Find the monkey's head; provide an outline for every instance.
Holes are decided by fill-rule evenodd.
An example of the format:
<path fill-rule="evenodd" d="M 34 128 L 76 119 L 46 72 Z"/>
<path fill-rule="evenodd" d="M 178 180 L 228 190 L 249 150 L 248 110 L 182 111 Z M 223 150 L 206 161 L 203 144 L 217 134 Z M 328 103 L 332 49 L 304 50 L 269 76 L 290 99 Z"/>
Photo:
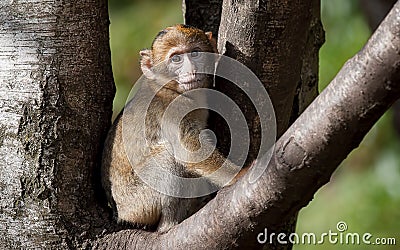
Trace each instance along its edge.
<path fill-rule="evenodd" d="M 153 80 L 174 79 L 168 83 L 168 87 L 172 88 L 181 93 L 196 88 L 206 87 L 210 84 L 209 77 L 205 74 L 199 74 L 203 69 L 213 63 L 208 57 L 201 52 L 217 53 L 215 39 L 212 38 L 212 33 L 203 31 L 194 27 L 186 25 L 179 24 L 167 28 L 158 33 L 152 44 L 151 49 L 148 49 L 140 51 L 141 59 L 141 68 L 146 78 Z"/>

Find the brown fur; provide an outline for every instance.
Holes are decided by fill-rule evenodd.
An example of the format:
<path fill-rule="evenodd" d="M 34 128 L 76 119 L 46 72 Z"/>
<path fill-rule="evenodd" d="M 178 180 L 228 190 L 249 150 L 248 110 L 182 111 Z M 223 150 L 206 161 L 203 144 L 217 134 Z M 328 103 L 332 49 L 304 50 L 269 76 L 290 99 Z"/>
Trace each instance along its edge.
<path fill-rule="evenodd" d="M 152 169 L 154 162 L 176 175 L 184 177 L 207 176 L 220 167 L 227 160 L 215 149 L 210 157 L 198 163 L 192 163 L 177 161 L 168 149 L 168 137 L 163 136 L 160 124 L 163 113 L 171 102 L 182 93 L 176 81 L 171 81 L 155 95 L 148 110 L 141 98 L 154 92 L 158 78 L 153 71 L 154 65 L 168 59 L 168 52 L 172 48 L 178 48 L 179 53 L 190 52 L 193 48 L 197 48 L 204 52 L 215 52 L 215 42 L 212 38 L 211 33 L 206 33 L 198 29 L 183 25 L 177 25 L 164 29 L 154 40 L 151 50 L 141 50 L 141 66 L 146 78 L 139 95 L 125 107 L 124 115 L 119 115 L 110 131 L 104 148 L 102 170 L 102 181 L 108 197 L 113 207 L 117 212 L 118 220 L 128 222 L 138 226 L 157 226 L 159 231 L 166 231 L 186 218 L 199 209 L 204 203 L 204 198 L 183 199 L 169 196 L 162 194 L 148 186 L 136 175 L 135 171 L 142 169 Z M 205 128 L 208 114 L 206 110 L 197 110 L 192 112 L 183 119 L 178 131 L 174 131 L 173 127 L 167 129 L 169 133 L 181 134 L 181 144 L 190 151 L 196 151 L 200 146 L 199 138 L 200 132 Z M 225 185 L 229 175 L 239 168 L 227 161 L 229 168 L 227 172 L 208 180 L 213 184 L 221 187 Z M 141 126 L 138 122 L 146 113 L 146 140 L 140 136 Z M 193 100 L 184 99 L 180 106 L 193 105 Z M 169 122 L 174 123 L 174 115 L 179 116 L 183 112 L 178 108 Z M 210 78 L 204 78 L 203 86 L 210 86 Z M 200 145 L 208 148 L 211 145 Z M 123 129 L 125 129 L 123 138 Z"/>

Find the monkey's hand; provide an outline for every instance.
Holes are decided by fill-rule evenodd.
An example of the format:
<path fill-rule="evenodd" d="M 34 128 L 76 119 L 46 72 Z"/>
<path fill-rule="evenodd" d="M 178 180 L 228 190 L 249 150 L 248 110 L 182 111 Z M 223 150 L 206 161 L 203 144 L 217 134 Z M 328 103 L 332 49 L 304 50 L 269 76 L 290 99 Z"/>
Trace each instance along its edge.
<path fill-rule="evenodd" d="M 186 134 L 182 137 L 181 142 L 185 149 L 184 157 L 178 157 L 178 161 L 190 172 L 207 178 L 210 182 L 219 187 L 233 184 L 238 178 L 246 173 L 247 169 L 242 169 L 225 157 L 210 143 L 206 140 L 199 141 L 198 131 L 192 131 Z"/>

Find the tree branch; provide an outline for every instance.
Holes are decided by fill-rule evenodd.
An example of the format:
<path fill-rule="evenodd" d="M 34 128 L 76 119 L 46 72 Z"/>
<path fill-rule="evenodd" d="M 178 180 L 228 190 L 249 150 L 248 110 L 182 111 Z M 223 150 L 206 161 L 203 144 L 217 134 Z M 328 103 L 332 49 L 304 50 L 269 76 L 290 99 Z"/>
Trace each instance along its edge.
<path fill-rule="evenodd" d="M 257 182 L 250 184 L 246 175 L 234 185 L 220 191 L 215 198 L 193 216 L 163 235 L 136 230 L 123 231 L 106 236 L 97 242 L 95 249 L 116 249 L 110 245 L 116 244 L 126 238 L 130 249 L 144 242 L 153 248 L 184 249 L 224 249 L 252 247 L 259 232 L 263 231 L 265 227 L 272 230 L 277 227 L 309 202 L 317 190 L 328 181 L 332 173 L 338 165 L 360 142 L 369 129 L 400 95 L 400 2 L 398 1 L 386 18 L 365 46 L 356 56 L 349 60 L 331 83 L 304 112 L 277 142 L 274 155 L 265 172 Z M 255 239 L 250 243 L 248 239 Z"/>
<path fill-rule="evenodd" d="M 369 26 L 372 31 L 376 29 L 381 21 L 382 21 L 396 1 L 397 0 L 360 0 L 360 5 L 368 22 Z M 394 118 L 393 121 L 394 128 L 400 137 L 400 99 L 393 106 L 392 110 Z"/>

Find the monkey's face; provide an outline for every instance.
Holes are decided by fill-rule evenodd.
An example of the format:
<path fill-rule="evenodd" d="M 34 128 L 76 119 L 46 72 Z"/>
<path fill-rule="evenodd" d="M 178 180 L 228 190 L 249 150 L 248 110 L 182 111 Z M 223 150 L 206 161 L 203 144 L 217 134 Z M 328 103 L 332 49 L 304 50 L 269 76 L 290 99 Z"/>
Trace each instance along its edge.
<path fill-rule="evenodd" d="M 141 67 L 146 78 L 153 80 L 169 89 L 173 89 L 178 92 L 182 93 L 197 88 L 209 87 L 211 80 L 210 74 L 214 73 L 213 69 L 215 66 L 216 57 L 208 55 L 211 53 L 217 53 L 216 48 L 215 39 L 212 38 L 211 32 L 206 32 L 190 26 L 184 25 L 176 25 L 162 30 L 156 37 L 152 45 L 151 50 L 143 50 L 140 52 L 141 58 Z"/>
<path fill-rule="evenodd" d="M 168 70 L 171 73 L 178 85 L 178 90 L 183 92 L 198 88 L 209 87 L 209 79 L 206 74 L 200 72 L 205 72 L 206 62 L 205 57 L 203 53 L 201 53 L 200 48 L 195 48 L 188 51 L 183 51 L 186 53 L 176 50 L 171 50 L 167 64 Z"/>
<path fill-rule="evenodd" d="M 147 55 L 144 53 L 149 53 L 151 52 L 142 51 L 142 70 L 145 76 L 157 84 L 180 93 L 184 93 L 184 92 L 199 88 L 206 88 L 211 86 L 212 78 L 214 71 L 216 57 L 212 53 L 204 52 L 199 47 L 179 46 L 175 46 L 168 51 L 165 56 L 163 61 L 153 66 L 151 62 L 146 63 L 144 59 Z"/>

